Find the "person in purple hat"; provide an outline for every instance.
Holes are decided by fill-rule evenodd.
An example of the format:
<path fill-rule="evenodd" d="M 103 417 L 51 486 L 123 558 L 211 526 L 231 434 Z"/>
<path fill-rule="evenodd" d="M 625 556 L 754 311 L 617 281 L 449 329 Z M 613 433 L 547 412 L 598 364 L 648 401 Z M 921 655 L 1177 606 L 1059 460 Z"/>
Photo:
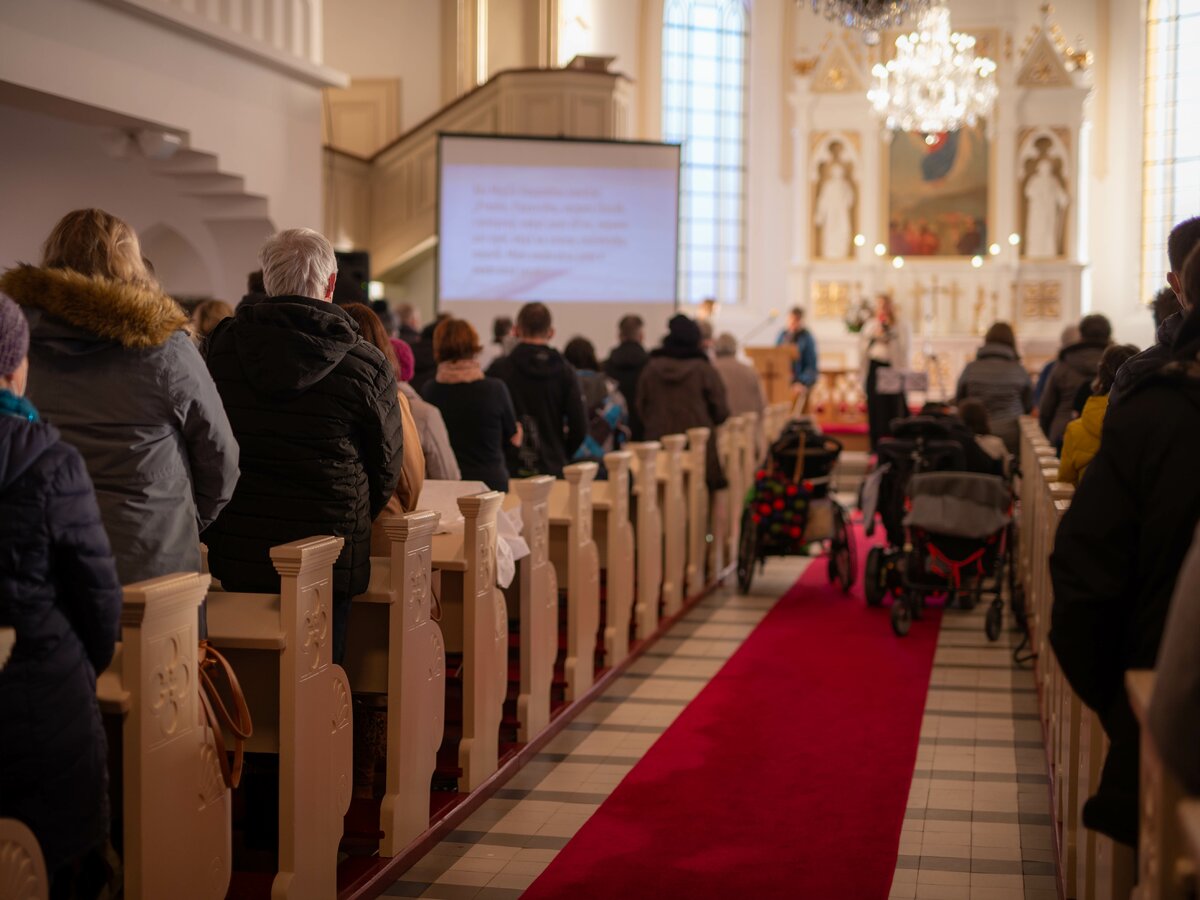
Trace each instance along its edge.
<path fill-rule="evenodd" d="M 118 637 L 122 590 L 92 485 L 81 455 L 44 422 L 26 396 L 30 331 L 24 315 L 12 300 L 0 293 L 0 548 L 0 628 L 16 638 L 7 661 L 0 664 L 0 817 L 23 821 L 37 837 L 51 878 L 51 896 L 95 897 L 111 875 L 103 856 L 109 832 L 106 744 L 95 692 L 97 674 L 108 666 Z"/>

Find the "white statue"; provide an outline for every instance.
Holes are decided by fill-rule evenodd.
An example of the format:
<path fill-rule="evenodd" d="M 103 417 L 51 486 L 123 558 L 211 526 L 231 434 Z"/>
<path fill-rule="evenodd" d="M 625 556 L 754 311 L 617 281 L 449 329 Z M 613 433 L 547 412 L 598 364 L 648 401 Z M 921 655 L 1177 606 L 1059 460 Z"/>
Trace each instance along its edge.
<path fill-rule="evenodd" d="M 852 240 L 852 213 L 854 201 L 854 187 L 846 177 L 845 166 L 834 160 L 828 165 L 825 177 L 818 192 L 814 222 L 821 229 L 820 240 L 820 257 L 827 259 L 843 259 L 850 256 Z"/>
<path fill-rule="evenodd" d="M 1059 256 L 1060 213 L 1069 205 L 1069 196 L 1053 173 L 1051 161 L 1043 158 L 1037 162 L 1034 174 L 1030 175 L 1026 182 L 1025 193 L 1027 204 L 1025 230 L 1025 244 L 1026 256 L 1032 258 L 1051 258 Z"/>

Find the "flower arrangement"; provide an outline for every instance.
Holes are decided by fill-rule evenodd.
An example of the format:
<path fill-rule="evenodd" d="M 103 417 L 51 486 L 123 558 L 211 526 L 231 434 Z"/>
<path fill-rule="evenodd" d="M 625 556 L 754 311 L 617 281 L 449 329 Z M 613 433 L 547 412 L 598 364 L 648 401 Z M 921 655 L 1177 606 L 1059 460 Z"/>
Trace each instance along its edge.
<path fill-rule="evenodd" d="M 859 300 L 856 304 L 848 304 L 844 319 L 848 332 L 855 334 L 859 333 L 872 316 L 874 311 L 870 302 L 864 298 Z"/>

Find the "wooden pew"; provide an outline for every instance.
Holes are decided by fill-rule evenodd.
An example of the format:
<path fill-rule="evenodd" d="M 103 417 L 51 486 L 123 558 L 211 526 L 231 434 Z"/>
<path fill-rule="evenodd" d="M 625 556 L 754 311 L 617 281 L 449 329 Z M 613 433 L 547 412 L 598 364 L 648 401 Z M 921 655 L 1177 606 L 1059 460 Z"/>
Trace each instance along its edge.
<path fill-rule="evenodd" d="M 380 810 L 380 857 L 393 857 L 426 830 L 429 824 L 431 780 L 444 730 L 445 692 L 445 651 L 441 628 L 433 618 L 433 596 L 431 580 L 432 540 L 439 517 L 437 512 L 421 511 L 385 519 L 381 524 L 390 542 L 390 556 L 372 558 L 371 580 L 367 592 L 355 598 L 347 634 L 346 673 L 353 691 L 386 695 L 387 703 L 385 790 Z"/>
<path fill-rule="evenodd" d="M 510 492 L 504 503 L 505 510 L 519 504 L 522 520 L 522 536 L 530 548 L 530 555 L 519 561 L 516 579 L 506 593 L 509 611 L 516 608 L 519 614 L 519 636 L 520 682 L 517 702 L 518 740 L 526 744 L 549 724 L 551 709 L 551 692 L 558 646 L 558 581 L 550 556 L 550 496 L 555 480 L 549 476 L 510 480 Z"/>
<path fill-rule="evenodd" d="M 594 482 L 592 486 L 593 532 L 601 566 L 605 574 L 605 620 L 602 624 L 605 666 L 612 668 L 628 657 L 630 625 L 633 614 L 635 578 L 635 545 L 633 524 L 630 520 L 629 501 L 629 488 L 632 453 L 627 451 L 605 453 L 604 460 L 608 476 L 606 481 Z"/>
<path fill-rule="evenodd" d="M 231 878 L 231 795 L 224 782 L 213 738 L 204 720 L 197 667 L 198 610 L 210 583 L 210 576 L 188 573 L 169 575 L 124 587 L 121 617 L 121 639 L 111 665 L 97 678 L 97 695 L 102 713 L 120 718 L 125 897 L 129 898 L 188 897 L 223 898 Z"/>
<path fill-rule="evenodd" d="M 659 495 L 657 467 L 661 444 L 653 441 L 628 444 L 632 453 L 633 491 L 636 508 L 636 525 L 635 530 L 637 579 L 634 617 L 636 638 L 646 640 L 657 628 L 663 581 L 663 523 L 658 501 Z"/>
<path fill-rule="evenodd" d="M 688 447 L 684 462 L 686 490 L 687 526 L 687 544 L 685 590 L 684 599 L 696 596 L 704 589 L 707 578 L 707 562 L 710 527 L 709 491 L 707 485 L 706 449 L 710 432 L 709 428 L 692 428 L 687 431 Z"/>
<path fill-rule="evenodd" d="M 683 606 L 686 584 L 687 536 L 688 509 L 684 486 L 684 448 L 688 440 L 685 435 L 667 435 L 662 438 L 656 473 L 659 487 L 658 506 L 661 511 L 663 538 L 662 589 L 662 615 L 669 616 L 679 613 Z"/>
<path fill-rule="evenodd" d="M 272 899 L 319 900 L 335 896 L 338 848 L 352 791 L 352 711 L 350 686 L 343 668 L 332 663 L 332 566 L 342 550 L 342 538 L 315 537 L 272 548 L 269 554 L 281 580 L 280 594 L 208 592 L 209 641 L 226 655 L 237 673 L 253 715 L 254 733 L 246 745 L 247 751 L 276 753 L 279 758 L 279 828 L 278 869 L 272 888 Z"/>
<path fill-rule="evenodd" d="M 581 462 L 564 467 L 564 480 L 556 480 L 551 492 L 549 505 L 551 530 L 550 555 L 557 573 L 559 585 L 567 585 L 567 641 L 565 665 L 566 700 L 570 702 L 582 696 L 594 682 L 595 652 L 599 625 L 599 552 L 593 537 L 593 484 L 598 467 L 595 463 Z"/>
<path fill-rule="evenodd" d="M 462 531 L 435 535 L 432 544 L 432 566 L 440 572 L 441 626 L 447 653 L 462 654 L 462 735 L 458 750 L 459 792 L 473 791 L 498 769 L 499 731 L 507 685 L 508 617 L 504 596 L 495 584 L 496 516 L 506 495 L 490 491 L 458 498 L 457 504 L 465 520 Z"/>
<path fill-rule="evenodd" d="M 30 829 L 17 819 L 0 819 L 0 887 L 17 900 L 47 900 L 49 893 L 49 881 L 39 844 Z M 4 667 L 15 645 L 16 635 L 14 628 L 0 628 L 0 671 Z"/>
<path fill-rule="evenodd" d="M 1126 686 L 1131 706 L 1140 726 L 1140 748 L 1138 866 L 1137 886 L 1133 894 L 1134 900 L 1187 900 L 1193 896 L 1195 870 L 1187 852 L 1187 841 L 1178 812 L 1185 795 L 1182 785 L 1162 760 L 1149 725 L 1149 710 L 1155 682 L 1154 671 L 1131 671 L 1126 674 Z"/>
<path fill-rule="evenodd" d="M 15 819 L 0 818 L 0 895 L 7 900 L 49 900 L 49 881 L 43 857 L 35 835 L 25 824 Z"/>
<path fill-rule="evenodd" d="M 1178 814 L 1183 832 L 1186 850 L 1189 855 L 1194 888 L 1196 873 L 1200 872 L 1200 799 L 1190 798 L 1181 802 L 1178 809 Z"/>

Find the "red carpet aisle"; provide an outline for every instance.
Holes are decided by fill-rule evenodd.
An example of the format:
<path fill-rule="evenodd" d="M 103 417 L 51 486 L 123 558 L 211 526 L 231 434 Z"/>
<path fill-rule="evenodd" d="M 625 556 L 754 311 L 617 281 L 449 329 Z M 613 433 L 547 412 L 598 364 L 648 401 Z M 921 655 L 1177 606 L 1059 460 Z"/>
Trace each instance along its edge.
<path fill-rule="evenodd" d="M 872 900 L 889 895 L 941 613 L 932 609 L 904 641 L 893 637 L 886 610 L 867 610 L 859 590 L 849 599 L 827 584 L 823 559 L 814 564 L 525 893 L 524 898 L 790 898 Z"/>

